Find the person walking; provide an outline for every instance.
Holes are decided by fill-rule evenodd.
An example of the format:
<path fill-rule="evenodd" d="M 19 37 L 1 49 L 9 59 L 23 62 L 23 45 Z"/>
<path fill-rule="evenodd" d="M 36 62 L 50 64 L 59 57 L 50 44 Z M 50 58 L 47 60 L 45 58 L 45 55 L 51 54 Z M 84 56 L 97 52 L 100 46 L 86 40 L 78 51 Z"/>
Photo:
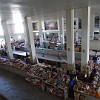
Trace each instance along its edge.
<path fill-rule="evenodd" d="M 59 60 L 60 58 L 61 60 L 61 52 L 59 50 L 57 54 Z"/>
<path fill-rule="evenodd" d="M 97 54 L 97 52 L 93 58 L 93 62 L 96 63 L 97 63 L 97 57 L 98 59 Z"/>
<path fill-rule="evenodd" d="M 44 49 L 42 47 L 42 57 L 44 57 Z"/>
<path fill-rule="evenodd" d="M 73 75 L 70 76 L 69 87 L 69 96 L 74 98 L 74 89 L 73 89 L 76 83 L 76 81 Z"/>
<path fill-rule="evenodd" d="M 29 56 L 27 52 L 26 53 L 26 57 L 25 58 L 26 64 L 29 64 L 29 57 L 28 59 Z"/>

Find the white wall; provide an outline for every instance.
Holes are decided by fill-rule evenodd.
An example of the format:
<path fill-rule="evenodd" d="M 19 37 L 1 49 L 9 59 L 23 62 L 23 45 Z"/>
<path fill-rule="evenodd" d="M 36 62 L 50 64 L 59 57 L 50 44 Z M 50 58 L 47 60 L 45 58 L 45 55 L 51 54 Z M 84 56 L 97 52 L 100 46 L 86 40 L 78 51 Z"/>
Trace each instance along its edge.
<path fill-rule="evenodd" d="M 14 33 L 14 25 L 16 24 L 12 23 L 9 23 L 8 25 L 8 29 L 9 35 L 11 38 L 12 36 L 15 41 L 24 39 L 25 41 L 26 37 L 25 32 L 23 33 L 18 32 L 20 33 Z M 23 23 L 23 25 L 24 25 L 24 24 Z M 20 39 L 20 37 L 21 37 L 21 38 Z"/>
<path fill-rule="evenodd" d="M 20 40 L 25 40 L 26 37 L 25 34 L 13 34 L 12 36 L 15 41 Z M 19 38 L 20 37 L 22 38 Z"/>
<path fill-rule="evenodd" d="M 99 50 L 100 50 L 100 40 L 91 40 L 90 43 L 90 49 Z"/>

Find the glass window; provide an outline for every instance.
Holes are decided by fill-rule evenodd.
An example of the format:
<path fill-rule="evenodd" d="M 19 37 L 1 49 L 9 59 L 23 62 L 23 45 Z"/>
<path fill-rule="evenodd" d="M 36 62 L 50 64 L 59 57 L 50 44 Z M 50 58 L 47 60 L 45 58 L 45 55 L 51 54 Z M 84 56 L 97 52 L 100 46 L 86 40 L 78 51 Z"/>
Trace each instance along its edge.
<path fill-rule="evenodd" d="M 95 19 L 95 28 L 99 28 L 99 16 L 96 16 Z"/>
<path fill-rule="evenodd" d="M 0 24 L 0 36 L 3 36 L 4 34 L 3 29 L 1 23 Z"/>
<path fill-rule="evenodd" d="M 14 33 L 18 34 L 23 33 L 24 33 L 24 27 L 23 23 L 18 23 L 14 24 Z"/>
<path fill-rule="evenodd" d="M 78 29 L 82 29 L 82 21 L 79 17 L 78 24 Z"/>

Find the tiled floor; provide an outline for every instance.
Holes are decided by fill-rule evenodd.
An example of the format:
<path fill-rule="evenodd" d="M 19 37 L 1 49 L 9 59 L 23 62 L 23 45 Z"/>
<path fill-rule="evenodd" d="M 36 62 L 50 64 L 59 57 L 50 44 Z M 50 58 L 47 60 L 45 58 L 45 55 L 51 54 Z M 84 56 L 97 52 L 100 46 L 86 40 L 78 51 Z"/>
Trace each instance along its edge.
<path fill-rule="evenodd" d="M 27 81 L 26 82 L 24 78 L 10 72 L 6 71 L 2 69 L 0 69 L 0 93 L 4 95 L 4 96 L 8 98 L 8 100 L 63 100 L 63 99 L 53 95 L 51 95 L 48 93 L 44 92 L 39 88 L 35 86 L 33 86 L 29 83 Z M 69 100 L 71 100 L 70 98 Z"/>

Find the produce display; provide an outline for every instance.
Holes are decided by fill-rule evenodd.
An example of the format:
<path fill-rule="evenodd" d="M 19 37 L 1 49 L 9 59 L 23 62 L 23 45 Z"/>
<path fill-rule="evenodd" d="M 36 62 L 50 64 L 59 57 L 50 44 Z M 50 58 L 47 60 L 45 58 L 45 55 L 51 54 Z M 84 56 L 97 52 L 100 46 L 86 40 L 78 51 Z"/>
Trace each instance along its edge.
<path fill-rule="evenodd" d="M 48 66 L 49 65 L 43 65 L 35 64 L 37 65 L 33 65 L 32 68 L 30 68 L 29 72 L 26 73 L 30 75 L 30 77 L 27 77 L 26 80 L 27 80 L 33 84 L 35 80 L 36 81 L 37 80 L 38 82 L 35 82 L 35 85 L 38 85 L 39 84 L 42 88 L 48 92 L 50 92 L 52 94 L 59 95 L 57 96 L 64 97 L 64 95 L 65 87 L 69 87 L 68 86 L 69 77 L 67 75 L 63 74 L 63 73 L 62 69 Z"/>
<path fill-rule="evenodd" d="M 85 75 L 85 80 L 84 81 L 82 80 L 83 81 L 77 80 L 77 83 L 74 87 L 74 91 L 82 94 L 83 93 L 84 94 L 98 98 L 100 98 L 100 65 L 98 64 L 93 63 L 92 59 L 91 62 L 90 60 L 86 66 L 82 68 L 82 70 L 86 76 Z M 77 95 L 79 95 L 78 93 Z M 88 77 L 89 76 L 91 77 Z"/>
<path fill-rule="evenodd" d="M 84 83 L 80 81 L 79 82 L 78 80 L 77 85 L 74 86 L 74 91 L 79 92 L 81 92 L 88 95 L 92 96 L 96 96 L 96 90 L 97 86 L 93 85 L 94 84 Z"/>
<path fill-rule="evenodd" d="M 67 87 L 68 86 L 69 76 L 65 75 L 64 72 L 66 71 L 62 71 L 65 69 L 59 68 L 49 66 L 51 65 L 39 64 L 32 65 L 28 64 L 28 65 L 24 63 L 24 62 L 19 59 L 10 59 L 12 60 L 4 59 L 0 59 L 0 64 L 5 65 L 9 65 L 11 67 L 15 68 L 19 70 L 25 71 L 29 76 L 25 78 L 28 81 L 32 84 L 36 85 L 36 86 L 40 87 L 48 92 L 50 92 L 52 94 L 59 95 L 57 96 L 64 97 L 65 92 L 63 91 L 65 91 L 65 87 Z"/>
<path fill-rule="evenodd" d="M 87 95 L 92 96 L 99 98 L 100 98 L 100 74 L 99 65 L 96 65 L 91 62 L 89 62 L 86 66 L 82 68 L 82 72 L 76 73 L 78 72 L 76 71 L 71 71 L 70 73 L 66 67 L 65 68 L 59 67 L 61 68 L 56 68 L 56 66 L 52 66 L 52 67 L 49 65 L 43 64 L 45 63 L 39 64 L 41 63 L 33 65 L 27 64 L 22 61 L 18 59 L 10 59 L 12 60 L 1 58 L 0 60 L 0 64 L 5 65 L 9 65 L 9 66 L 25 72 L 25 73 L 29 76 L 25 78 L 29 83 L 30 81 L 30 83 L 42 88 L 42 90 L 44 90 L 52 94 L 54 94 L 58 96 L 62 97 L 66 100 L 68 97 L 68 91 L 70 78 L 70 74 L 73 74 L 76 78 L 77 83 L 74 87 L 74 91 L 77 92 L 79 92 Z M 89 75 L 90 76 L 92 71 L 93 71 L 94 67 L 96 71 L 95 77 L 94 75 L 93 79 L 94 78 L 92 83 L 87 82 L 87 81 L 85 82 L 81 80 L 77 79 L 77 74 L 79 75 L 80 73 L 83 74 L 81 73 L 88 74 L 85 77 L 87 80 Z"/>
<path fill-rule="evenodd" d="M 8 65 L 12 66 L 12 64 L 9 59 L 4 58 L 0 58 L 0 64 Z"/>

